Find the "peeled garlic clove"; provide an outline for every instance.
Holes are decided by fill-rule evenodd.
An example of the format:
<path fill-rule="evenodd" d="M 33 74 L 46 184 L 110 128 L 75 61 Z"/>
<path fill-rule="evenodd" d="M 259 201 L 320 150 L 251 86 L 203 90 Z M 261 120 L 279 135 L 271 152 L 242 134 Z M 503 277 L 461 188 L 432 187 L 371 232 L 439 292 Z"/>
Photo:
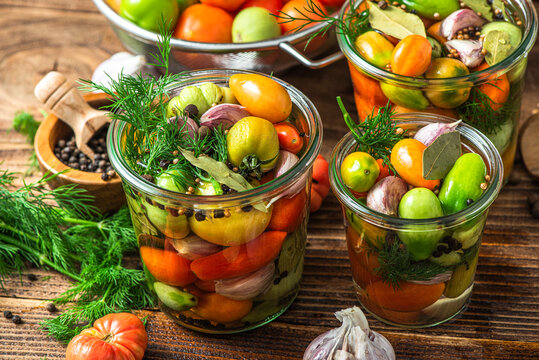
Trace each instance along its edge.
<path fill-rule="evenodd" d="M 454 49 L 457 51 L 460 60 L 468 67 L 473 68 L 480 65 L 484 58 L 482 51 L 483 47 L 481 42 L 477 40 L 450 40 L 445 43 L 445 45 L 449 50 Z"/>
<path fill-rule="evenodd" d="M 204 240 L 197 236 L 193 234 L 181 239 L 170 239 L 174 247 L 179 254 L 183 257 L 189 260 L 194 260 L 199 258 L 208 256 L 216 253 L 222 250 L 222 246 L 217 245 Z"/>
<path fill-rule="evenodd" d="M 414 135 L 414 139 L 418 140 L 426 146 L 428 146 L 434 142 L 440 135 L 450 132 L 455 131 L 461 120 L 451 123 L 432 123 L 422 128 Z"/>
<path fill-rule="evenodd" d="M 233 126 L 236 122 L 245 117 L 250 116 L 250 113 L 246 111 L 244 107 L 240 105 L 234 104 L 220 104 L 212 107 L 201 116 L 200 120 L 200 124 L 208 127 L 211 129 L 217 128 L 221 124 L 223 130 L 227 129 Z"/>
<path fill-rule="evenodd" d="M 275 269 L 275 265 L 273 261 L 263 267 L 249 274 L 232 278 L 217 280 L 215 282 L 215 292 L 228 298 L 235 300 L 244 300 L 251 299 L 263 293 L 272 285 Z"/>
<path fill-rule="evenodd" d="M 443 20 L 440 28 L 442 36 L 443 36 L 449 40 L 452 40 L 458 32 L 458 31 L 466 28 L 470 26 L 476 27 L 477 26 L 481 26 L 487 22 L 485 19 L 477 15 L 473 10 L 467 9 L 462 9 L 456 11 L 452 13 Z"/>
<path fill-rule="evenodd" d="M 397 215 L 398 206 L 401 199 L 408 190 L 408 186 L 406 182 L 400 178 L 395 176 L 387 176 L 376 183 L 369 191 L 366 198 L 366 205 L 370 208 L 376 211 L 389 215 Z"/>
<path fill-rule="evenodd" d="M 393 348 L 387 339 L 377 332 L 370 329 L 367 320 L 365 316 L 358 307 L 355 306 L 338 312 L 334 314 L 342 324 L 339 328 L 333 329 L 319 336 L 309 344 L 302 359 L 307 360 L 333 360 L 337 359 L 356 360 L 393 360 L 396 358 Z"/>
<path fill-rule="evenodd" d="M 190 118 L 185 118 L 180 116 L 168 118 L 168 123 L 172 124 L 176 123 L 178 127 L 178 129 L 182 129 L 183 127 L 184 133 L 186 130 L 190 137 L 194 139 L 195 137 L 198 133 L 199 127 L 195 120 L 194 120 Z"/>

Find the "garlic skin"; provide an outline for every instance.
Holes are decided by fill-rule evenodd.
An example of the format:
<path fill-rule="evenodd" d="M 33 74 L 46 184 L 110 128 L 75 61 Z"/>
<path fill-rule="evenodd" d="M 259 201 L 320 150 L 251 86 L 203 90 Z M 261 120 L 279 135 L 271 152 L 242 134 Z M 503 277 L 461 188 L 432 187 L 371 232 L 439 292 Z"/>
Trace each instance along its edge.
<path fill-rule="evenodd" d="M 370 208 L 383 214 L 396 216 L 397 214 L 399 203 L 401 199 L 408 190 L 408 184 L 401 178 L 394 176 L 387 176 L 376 183 L 369 191 L 366 198 L 366 205 Z"/>
<path fill-rule="evenodd" d="M 220 104 L 212 107 L 201 116 L 200 121 L 200 125 L 204 125 L 211 129 L 217 128 L 220 124 L 223 130 L 228 129 L 233 126 L 236 122 L 245 117 L 250 116 L 250 113 L 246 111 L 244 107 L 240 105 L 234 104 Z"/>
<path fill-rule="evenodd" d="M 335 313 L 336 318 L 343 323 L 341 326 L 322 334 L 310 343 L 305 352 L 303 358 L 305 360 L 396 360 L 394 351 L 388 340 L 380 334 L 374 331 L 370 330 L 366 317 L 358 307 L 352 307 Z"/>
<path fill-rule="evenodd" d="M 175 250 L 183 257 L 191 261 L 199 258 L 208 256 L 216 253 L 222 250 L 224 248 L 222 246 L 214 244 L 204 240 L 196 235 L 192 234 L 182 239 L 170 239 Z"/>
<path fill-rule="evenodd" d="M 443 134 L 450 132 L 455 131 L 455 130 L 462 120 L 457 121 L 449 124 L 445 123 L 432 123 L 418 130 L 416 134 L 414 135 L 414 139 L 419 141 L 426 146 L 428 146 L 434 142 L 437 138 Z"/>
<path fill-rule="evenodd" d="M 452 13 L 443 20 L 440 29 L 441 35 L 445 37 L 449 40 L 452 40 L 459 31 L 470 26 L 476 27 L 477 26 L 481 26 L 487 22 L 486 20 L 478 15 L 473 10 L 467 9 L 462 9 L 456 11 Z"/>
<path fill-rule="evenodd" d="M 215 292 L 228 298 L 235 300 L 244 300 L 251 299 L 263 293 L 272 286 L 275 270 L 275 265 L 273 260 L 263 267 L 249 274 L 232 278 L 217 280 L 215 282 Z"/>
<path fill-rule="evenodd" d="M 460 60 L 468 67 L 473 68 L 480 65 L 484 58 L 482 51 L 483 47 L 481 42 L 477 40 L 451 40 L 444 43 L 448 50 L 455 49 L 457 52 Z"/>

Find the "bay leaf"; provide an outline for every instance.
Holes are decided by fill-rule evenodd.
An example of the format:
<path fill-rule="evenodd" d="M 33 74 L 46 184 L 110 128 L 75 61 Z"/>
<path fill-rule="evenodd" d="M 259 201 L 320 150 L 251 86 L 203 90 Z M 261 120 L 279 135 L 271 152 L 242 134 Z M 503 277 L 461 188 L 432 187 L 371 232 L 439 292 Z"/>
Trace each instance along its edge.
<path fill-rule="evenodd" d="M 252 189 L 253 187 L 244 177 L 228 168 L 228 166 L 222 162 L 216 160 L 206 155 L 202 155 L 198 157 L 195 157 L 193 152 L 180 148 L 180 151 L 187 161 L 188 161 L 193 165 L 205 171 L 217 181 L 221 184 L 224 184 L 233 189 L 239 192 Z M 255 207 L 254 208 L 265 213 L 268 211 L 263 204 L 259 203 L 252 206 Z"/>
<path fill-rule="evenodd" d="M 483 47 L 487 52 L 485 56 L 485 60 L 489 66 L 493 65 L 500 62 L 509 56 L 515 49 L 510 40 L 510 36 L 505 32 L 497 30 L 492 30 L 486 34 L 485 39 L 484 37 Z"/>
<path fill-rule="evenodd" d="M 401 39 L 409 35 L 416 34 L 426 37 L 425 27 L 419 16 L 407 12 L 395 6 L 387 6 L 387 8 L 383 10 L 379 8 L 376 4 L 371 4 L 369 11 L 369 20 L 372 28 L 379 30 L 388 35 Z"/>
<path fill-rule="evenodd" d="M 466 6 L 472 10 L 477 13 L 477 12 L 481 13 L 484 18 L 490 21 L 494 20 L 493 19 L 493 14 L 491 6 L 488 4 L 487 0 L 460 0 L 460 2 L 464 3 Z"/>
<path fill-rule="evenodd" d="M 425 179 L 432 180 L 441 179 L 445 177 L 461 154 L 461 148 L 460 133 L 457 131 L 453 131 L 441 135 L 430 145 L 423 150 L 423 165 L 422 174 Z"/>

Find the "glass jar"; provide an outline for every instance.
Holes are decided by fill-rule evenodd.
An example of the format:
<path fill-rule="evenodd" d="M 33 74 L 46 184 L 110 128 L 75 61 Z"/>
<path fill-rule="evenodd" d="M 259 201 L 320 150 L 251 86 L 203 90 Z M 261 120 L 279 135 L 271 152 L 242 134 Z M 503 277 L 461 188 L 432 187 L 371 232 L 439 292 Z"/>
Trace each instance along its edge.
<path fill-rule="evenodd" d="M 320 116 L 311 101 L 295 88 L 279 79 L 272 78 L 287 89 L 294 107 L 289 118 L 300 132 L 305 133 L 303 150 L 298 163 L 279 177 L 251 190 L 218 196 L 193 195 L 169 191 L 145 180 L 131 169 L 124 157 L 126 124 L 113 120 L 108 135 L 108 146 L 111 163 L 122 180 L 149 285 L 159 300 L 159 308 L 177 323 L 194 330 L 209 333 L 233 333 L 256 328 L 273 320 L 288 308 L 297 295 L 302 274 L 309 208 L 312 165 L 320 150 L 322 135 Z M 235 74 L 249 72 L 228 70 L 188 71 L 170 91 L 172 97 L 183 88 L 207 82 L 227 87 L 229 77 Z"/>
<path fill-rule="evenodd" d="M 356 141 L 350 132 L 334 148 L 330 163 L 330 185 L 342 206 L 347 243 L 354 285 L 358 297 L 364 308 L 380 320 L 389 324 L 408 328 L 434 326 L 450 319 L 464 309 L 471 295 L 483 229 L 489 207 L 496 198 L 502 186 L 503 168 L 501 157 L 491 142 L 480 132 L 464 123 L 456 129 L 460 132 L 463 152 L 474 152 L 482 156 L 490 176 L 489 186 L 479 199 L 460 212 L 437 218 L 416 220 L 389 216 L 370 209 L 363 200 L 357 199 L 343 182 L 340 170 L 344 158 L 355 149 Z M 411 113 L 395 117 L 399 126 L 406 129 L 415 130 L 434 122 L 452 122 L 452 118 L 430 114 Z M 438 242 L 429 259 L 415 261 L 405 245 L 404 237 Z"/>
<path fill-rule="evenodd" d="M 495 145 L 502 157 L 506 182 L 513 166 L 518 137 L 518 125 L 524 85 L 524 78 L 527 62 L 527 57 L 535 42 L 537 34 L 537 15 L 534 6 L 530 0 L 508 0 L 506 7 L 510 10 L 513 22 L 516 14 L 522 23 L 522 40 L 517 49 L 509 56 L 502 61 L 483 70 L 472 72 L 468 75 L 442 79 L 428 79 L 398 75 L 370 64 L 359 54 L 354 45 L 355 39 L 351 39 L 342 32 L 337 33 L 339 45 L 347 59 L 354 89 L 354 97 L 360 119 L 390 101 L 393 110 L 399 113 L 414 112 L 423 112 L 439 114 L 463 120 L 483 132 Z M 500 88 L 503 82 L 509 86 L 509 95 L 503 106 L 494 103 L 490 112 L 476 111 L 482 107 L 478 90 Z M 339 17 L 343 19 L 351 11 L 348 3 L 342 7 Z M 359 9 L 365 10 L 364 1 L 355 1 Z M 485 123 L 485 117 L 490 119 L 489 123 Z"/>

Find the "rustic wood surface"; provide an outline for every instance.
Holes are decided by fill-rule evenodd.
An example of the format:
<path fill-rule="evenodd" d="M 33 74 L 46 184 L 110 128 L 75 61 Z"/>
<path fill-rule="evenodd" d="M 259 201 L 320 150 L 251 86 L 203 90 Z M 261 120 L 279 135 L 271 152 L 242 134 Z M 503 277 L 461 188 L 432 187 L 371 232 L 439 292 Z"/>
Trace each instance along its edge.
<path fill-rule="evenodd" d="M 473 295 L 467 311 L 452 321 L 431 329 L 405 330 L 387 326 L 368 316 L 372 328 L 384 334 L 393 345 L 399 359 L 537 359 L 539 352 L 539 222 L 531 216 L 526 199 L 532 192 L 539 192 L 539 184 L 533 181 L 519 161 L 516 166 L 511 183 L 505 187 L 490 211 L 483 240 Z M 333 312 L 357 304 L 351 283 L 350 270 L 345 246 L 341 212 L 337 200 L 330 195 L 321 210 L 313 215 L 310 222 L 303 283 L 297 300 L 285 314 L 265 327 L 244 334 L 221 336 L 200 334 L 177 326 L 155 309 L 142 310 L 140 315 L 149 315 L 148 328 L 150 343 L 144 359 L 300 359 L 309 342 L 319 334 L 338 325 Z M 18 134 L 9 131 L 15 110 L 26 109 L 40 118 L 38 101 L 33 97 L 33 87 L 47 71 L 56 70 L 66 73 L 70 79 L 89 78 L 97 64 L 122 48 L 121 44 L 90 0 L 0 0 L 0 168 L 25 172 L 32 147 Z M 69 280 L 53 272 L 30 268 L 22 277 L 16 276 L 9 279 L 0 294 L 0 310 L 9 310 L 22 315 L 24 323 L 18 326 L 0 316 L 0 359 L 55 359 L 64 357 L 65 347 L 39 331 L 39 321 L 51 316 L 44 308 L 47 300 L 55 297 L 68 287 Z M 352 90 L 344 61 L 323 70 L 311 71 L 298 67 L 281 76 L 308 95 L 320 110 L 324 123 L 324 146 L 322 151 L 327 157 L 336 141 L 346 132 L 335 101 L 335 95 L 342 95 L 349 109 L 353 108 Z M 539 100 L 539 46 L 535 46 L 530 55 L 523 105 L 522 120 L 529 116 Z M 28 281 L 27 273 L 37 274 L 38 281 Z"/>

